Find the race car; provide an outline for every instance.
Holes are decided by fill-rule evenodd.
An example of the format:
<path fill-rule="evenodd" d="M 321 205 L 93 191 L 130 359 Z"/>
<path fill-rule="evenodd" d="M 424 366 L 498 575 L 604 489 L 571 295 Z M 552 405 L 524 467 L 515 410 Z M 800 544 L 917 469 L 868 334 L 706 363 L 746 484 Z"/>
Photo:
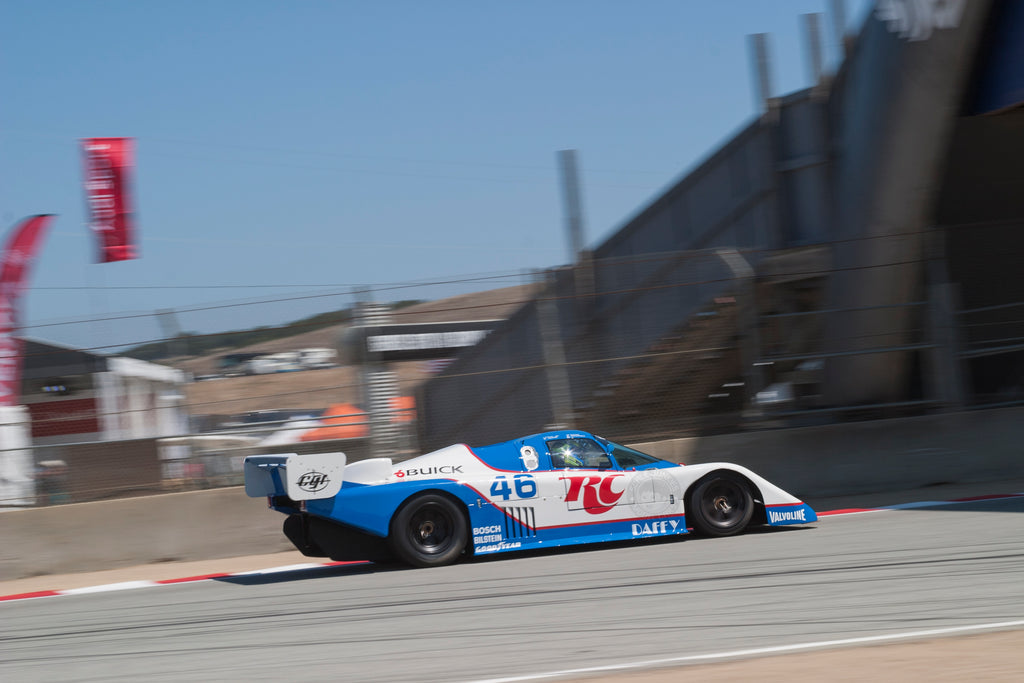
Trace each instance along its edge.
<path fill-rule="evenodd" d="M 383 457 L 347 463 L 344 453 L 260 455 L 244 459 L 245 490 L 250 497 L 267 497 L 270 507 L 287 515 L 283 532 L 304 555 L 339 560 L 399 560 L 418 567 L 444 566 L 467 556 L 582 544 L 680 535 L 694 531 L 707 536 L 731 536 L 756 523 L 775 526 L 812 523 L 818 519 L 811 507 L 744 467 L 726 463 L 684 465 L 668 462 L 584 431 L 550 431 L 483 447 L 457 444 L 398 463 Z"/>

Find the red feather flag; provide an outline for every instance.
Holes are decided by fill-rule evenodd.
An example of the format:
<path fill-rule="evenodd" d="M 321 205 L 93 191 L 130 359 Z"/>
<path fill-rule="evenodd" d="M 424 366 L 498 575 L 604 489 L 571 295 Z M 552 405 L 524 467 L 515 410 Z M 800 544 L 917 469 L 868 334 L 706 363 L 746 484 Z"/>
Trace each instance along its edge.
<path fill-rule="evenodd" d="M 86 138 L 81 141 L 84 156 L 85 190 L 88 204 L 89 224 L 98 242 L 98 262 L 103 263 L 138 258 L 135 236 L 134 214 L 131 191 L 131 176 L 134 165 L 134 139 L 118 137 L 113 138 Z"/>
<path fill-rule="evenodd" d="M 20 397 L 20 384 L 22 357 L 22 341 L 14 336 L 20 324 L 20 299 L 27 285 L 29 270 L 38 250 L 52 215 L 36 215 L 23 220 L 12 232 L 0 257 L 0 405 L 6 406 L 17 405 Z"/>

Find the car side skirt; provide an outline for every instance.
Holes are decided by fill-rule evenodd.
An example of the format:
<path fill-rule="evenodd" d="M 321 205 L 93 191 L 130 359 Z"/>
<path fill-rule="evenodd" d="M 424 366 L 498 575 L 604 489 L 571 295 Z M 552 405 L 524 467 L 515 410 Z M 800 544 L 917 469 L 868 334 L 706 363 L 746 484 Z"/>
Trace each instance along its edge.
<path fill-rule="evenodd" d="M 519 550 L 569 546 L 580 544 L 633 540 L 686 534 L 688 531 L 684 515 L 673 515 L 547 527 L 531 528 L 519 520 L 520 515 L 506 513 L 503 518 L 491 515 L 481 522 L 482 515 L 474 517 L 471 541 L 474 553 L 480 555 Z"/>

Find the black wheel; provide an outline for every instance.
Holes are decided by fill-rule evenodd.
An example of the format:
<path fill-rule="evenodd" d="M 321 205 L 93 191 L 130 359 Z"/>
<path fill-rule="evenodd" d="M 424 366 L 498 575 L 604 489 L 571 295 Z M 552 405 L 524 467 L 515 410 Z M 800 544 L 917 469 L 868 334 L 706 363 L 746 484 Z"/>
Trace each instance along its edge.
<path fill-rule="evenodd" d="M 702 534 L 710 536 L 729 536 L 742 532 L 750 522 L 754 511 L 754 502 L 747 482 L 739 476 L 725 472 L 711 474 L 695 486 L 688 502 L 688 518 L 695 529 Z"/>
<path fill-rule="evenodd" d="M 455 562 L 466 547 L 469 538 L 468 525 L 465 513 L 455 502 L 445 496 L 434 494 L 425 494 L 406 503 L 392 519 L 390 534 L 391 545 L 396 555 L 405 562 L 414 566 L 423 567 L 441 566 Z"/>

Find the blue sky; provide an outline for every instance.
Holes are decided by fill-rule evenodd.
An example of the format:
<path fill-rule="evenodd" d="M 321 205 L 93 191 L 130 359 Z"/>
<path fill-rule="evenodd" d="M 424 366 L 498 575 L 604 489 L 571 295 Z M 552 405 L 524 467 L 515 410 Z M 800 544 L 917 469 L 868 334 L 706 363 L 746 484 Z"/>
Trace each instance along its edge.
<path fill-rule="evenodd" d="M 568 262 L 555 152 L 578 149 L 587 243 L 595 246 L 756 114 L 746 35 L 770 32 L 777 95 L 810 85 L 799 15 L 828 10 L 829 0 L 554 0 L 488 1 L 158 0 L 5 0 L 0 5 L 0 229 L 34 213 L 59 213 L 40 255 L 23 305 L 28 336 L 92 347 L 131 344 L 163 335 L 152 311 L 174 308 L 181 328 L 203 332 L 281 322 L 350 304 L 352 287 L 483 278 L 471 284 L 379 291 L 377 299 L 434 298 L 462 289 L 482 289 L 526 282 L 531 271 Z M 78 139 L 93 136 L 137 137 L 136 201 L 141 259 L 97 265 L 84 214 Z M 868 0 L 846 0 L 849 27 L 855 31 L 868 9 Z M 827 55 L 834 64 L 837 46 L 826 20 Z"/>

